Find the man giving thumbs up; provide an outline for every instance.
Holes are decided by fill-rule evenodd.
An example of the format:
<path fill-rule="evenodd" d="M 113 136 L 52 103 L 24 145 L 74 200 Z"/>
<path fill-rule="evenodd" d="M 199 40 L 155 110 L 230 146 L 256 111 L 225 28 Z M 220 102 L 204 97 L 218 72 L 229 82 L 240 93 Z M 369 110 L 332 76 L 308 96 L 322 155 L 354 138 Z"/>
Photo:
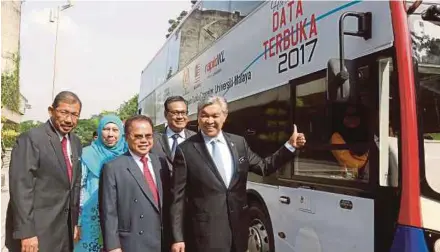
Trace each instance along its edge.
<path fill-rule="evenodd" d="M 248 170 L 260 175 L 266 176 L 274 172 L 294 157 L 293 152 L 304 145 L 306 141 L 304 134 L 298 133 L 296 125 L 290 139 L 279 150 L 269 157 L 261 158 L 252 151 L 243 137 L 221 131 L 228 114 L 227 104 L 223 97 L 213 96 L 205 99 L 198 104 L 198 122 L 200 131 L 178 146 L 176 152 L 173 163 L 174 171 L 172 186 L 171 227 L 173 238 L 172 252 L 204 252 L 208 251 L 225 252 L 243 252 L 247 250 L 248 231 L 247 220 L 248 208 L 246 198 L 246 185 Z"/>

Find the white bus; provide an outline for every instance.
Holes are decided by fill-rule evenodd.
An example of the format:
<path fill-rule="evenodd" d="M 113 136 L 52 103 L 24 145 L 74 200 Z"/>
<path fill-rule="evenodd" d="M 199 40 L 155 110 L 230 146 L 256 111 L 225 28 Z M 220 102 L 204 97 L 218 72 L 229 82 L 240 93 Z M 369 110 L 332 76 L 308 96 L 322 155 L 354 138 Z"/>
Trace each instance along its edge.
<path fill-rule="evenodd" d="M 440 3 L 423 1 L 290 1 L 198 1 L 193 8 L 142 73 L 139 100 L 139 112 L 150 116 L 158 128 L 164 126 L 163 103 L 169 95 L 183 95 L 189 102 L 190 129 L 197 130 L 196 115 L 196 103 L 205 96 L 214 94 L 224 96 L 230 105 L 225 131 L 244 136 L 253 150 L 261 156 L 269 155 L 279 148 L 289 137 L 294 122 L 307 138 L 307 144 L 303 150 L 296 152 L 294 160 L 283 167 L 275 174 L 264 178 L 249 173 L 248 194 L 249 216 L 249 251 L 273 252 L 370 251 L 440 252 Z"/>

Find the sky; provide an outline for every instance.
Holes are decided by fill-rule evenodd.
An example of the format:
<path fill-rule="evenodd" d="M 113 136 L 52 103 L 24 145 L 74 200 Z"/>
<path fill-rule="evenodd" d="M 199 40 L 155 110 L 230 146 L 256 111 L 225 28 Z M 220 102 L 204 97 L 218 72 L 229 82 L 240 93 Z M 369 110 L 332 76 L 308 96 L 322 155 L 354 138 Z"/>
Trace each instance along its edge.
<path fill-rule="evenodd" d="M 114 111 L 123 103 L 139 92 L 141 72 L 162 46 L 169 26 L 168 20 L 177 17 L 182 10 L 189 10 L 191 6 L 190 0 L 182 1 L 72 1 L 75 6 L 60 12 L 56 66 L 55 93 L 65 90 L 76 92 L 83 104 L 81 118 L 87 118 L 104 110 Z M 53 78 L 56 23 L 49 22 L 50 10 L 65 2 L 27 0 L 22 5 L 22 13 L 20 47 L 21 63 L 20 78 L 21 92 L 27 99 L 32 108 L 26 111 L 23 120 L 34 120 L 45 121 L 48 117 L 47 109 L 52 100 L 52 82 Z"/>

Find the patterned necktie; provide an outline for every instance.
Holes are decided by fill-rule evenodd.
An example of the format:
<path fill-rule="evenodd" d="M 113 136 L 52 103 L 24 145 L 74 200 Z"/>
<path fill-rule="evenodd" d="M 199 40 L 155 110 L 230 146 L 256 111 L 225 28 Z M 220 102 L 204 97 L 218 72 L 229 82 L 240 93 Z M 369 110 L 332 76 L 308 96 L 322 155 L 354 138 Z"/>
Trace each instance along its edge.
<path fill-rule="evenodd" d="M 173 135 L 172 136 L 173 142 L 171 150 L 171 157 L 173 161 L 174 158 L 176 149 L 178 145 L 178 141 L 177 140 L 180 136 L 179 134 L 175 134 Z"/>
<path fill-rule="evenodd" d="M 151 173 L 148 167 L 148 158 L 145 156 L 140 159 L 143 164 L 143 171 L 145 179 L 152 193 L 156 204 L 158 204 L 159 200 L 158 191 L 156 185 L 154 181 Z"/>
<path fill-rule="evenodd" d="M 69 155 L 67 149 L 67 138 L 64 136 L 61 142 L 62 146 L 62 148 L 63 154 L 67 169 L 68 176 L 70 183 L 72 180 L 72 165 L 69 159 Z"/>
<path fill-rule="evenodd" d="M 216 139 L 215 139 L 210 142 L 212 146 L 212 157 L 219 172 L 226 186 L 229 184 L 226 178 L 226 174 L 221 151 L 218 145 L 220 144 L 218 140 Z"/>

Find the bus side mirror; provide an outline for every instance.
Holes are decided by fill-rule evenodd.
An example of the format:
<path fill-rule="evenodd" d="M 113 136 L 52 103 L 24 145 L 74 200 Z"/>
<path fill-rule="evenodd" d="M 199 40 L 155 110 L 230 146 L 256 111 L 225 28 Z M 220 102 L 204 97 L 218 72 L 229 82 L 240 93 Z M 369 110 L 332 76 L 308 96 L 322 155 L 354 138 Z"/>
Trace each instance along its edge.
<path fill-rule="evenodd" d="M 344 60 L 343 69 L 340 69 L 340 59 L 329 59 L 327 67 L 327 99 L 331 101 L 342 102 L 347 102 L 355 93 L 354 89 L 355 85 L 354 86 L 356 75 L 356 68 L 353 60 Z"/>
<path fill-rule="evenodd" d="M 428 21 L 438 26 L 440 26 L 440 5 L 432 5 L 426 9 L 422 14 L 421 16 L 424 21 Z"/>
<path fill-rule="evenodd" d="M 339 23 L 339 59 L 330 59 L 327 68 L 327 81 L 328 99 L 331 101 L 345 102 L 355 95 L 354 86 L 357 71 L 353 61 L 345 59 L 344 46 L 344 36 L 346 35 L 365 38 L 364 40 L 370 39 L 372 35 L 372 12 L 345 12 L 340 16 Z M 345 31 L 344 21 L 346 17 L 354 17 L 358 20 L 357 31 Z"/>

